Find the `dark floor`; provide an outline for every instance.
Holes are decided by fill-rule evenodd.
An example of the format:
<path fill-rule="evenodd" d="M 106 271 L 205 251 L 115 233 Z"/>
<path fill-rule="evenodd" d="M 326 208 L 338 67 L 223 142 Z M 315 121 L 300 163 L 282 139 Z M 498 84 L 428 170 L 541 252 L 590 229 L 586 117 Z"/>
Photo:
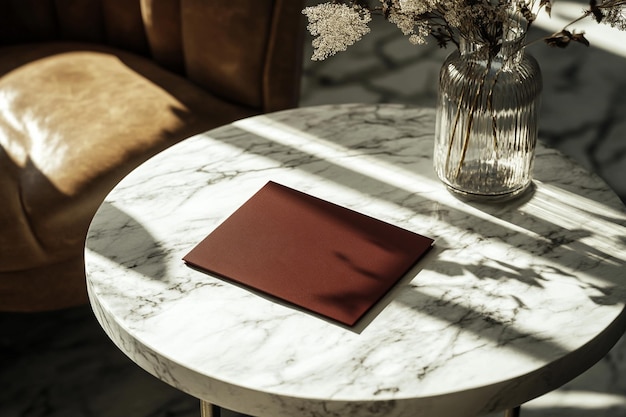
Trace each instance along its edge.
<path fill-rule="evenodd" d="M 184 417 L 199 416 L 199 406 L 198 401 L 162 383 L 136 366 L 113 345 L 97 323 L 89 307 L 78 308 L 48 313 L 26 314 L 0 313 L 0 417 Z"/>

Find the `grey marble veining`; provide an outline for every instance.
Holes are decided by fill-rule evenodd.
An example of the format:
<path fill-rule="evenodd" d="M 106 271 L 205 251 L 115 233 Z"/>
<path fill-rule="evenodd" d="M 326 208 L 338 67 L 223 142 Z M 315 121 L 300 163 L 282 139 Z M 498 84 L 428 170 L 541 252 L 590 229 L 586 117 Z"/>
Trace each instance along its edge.
<path fill-rule="evenodd" d="M 63 311 L 28 315 L 0 313 L 0 417 L 190 417 L 199 415 L 198 400 L 163 383 L 138 367 L 114 346 L 95 320 L 91 309 L 87 306 Z M 562 52 L 536 44 L 531 50 L 541 64 L 545 82 L 544 103 L 540 128 L 544 140 L 574 158 L 578 163 L 601 174 L 626 202 L 626 117 L 626 97 L 622 93 L 626 80 L 626 58 L 617 52 L 606 49 L 593 40 L 592 48 L 576 47 Z M 301 106 L 351 102 L 391 102 L 434 107 L 437 71 L 449 51 L 433 46 L 416 48 L 385 22 L 349 51 L 324 62 L 312 62 L 305 56 Z M 524 405 L 523 417 L 624 417 L 626 413 L 626 338 L 622 338 L 608 355 L 582 375 L 559 389 Z M 119 227 L 133 226 L 134 220 L 118 210 L 114 218 Z M 620 43 L 619 36 L 608 40 Z M 147 232 L 143 239 L 152 239 Z"/>
<path fill-rule="evenodd" d="M 88 283 L 97 318 L 117 345 L 141 366 L 164 381 L 195 396 L 252 415 L 291 416 L 298 410 L 313 415 L 395 416 L 476 415 L 525 401 L 569 381 L 602 357 L 623 332 L 625 287 L 621 272 L 626 261 L 626 219 L 622 204 L 605 183 L 552 149 L 539 147 L 534 189 L 524 199 L 495 207 L 464 203 L 447 192 L 431 171 L 433 110 L 399 106 L 350 105 L 309 108 L 242 120 L 174 146 L 129 175 L 111 194 L 92 225 L 87 252 Z M 269 179 L 436 238 L 436 249 L 355 329 L 347 329 L 185 267 L 180 258 Z"/>
<path fill-rule="evenodd" d="M 602 176 L 626 203 L 626 97 L 622 93 L 626 80 L 626 33 L 602 32 L 602 28 L 595 26 L 584 28 L 592 44 L 590 48 L 574 45 L 566 50 L 555 50 L 539 43 L 529 49 L 541 65 L 544 81 L 543 103 L 540 119 L 540 134 L 543 140 L 571 157 L 583 166 Z M 372 33 L 345 52 L 323 62 L 312 62 L 305 57 L 302 104 L 306 106 L 333 103 L 359 102 L 374 103 L 380 102 L 401 103 L 431 107 L 435 106 L 437 76 L 440 66 L 450 50 L 440 49 L 435 45 L 415 47 L 390 25 L 380 19 L 374 19 Z M 552 393 L 524 405 L 523 417 L 622 417 L 626 415 L 626 338 L 622 338 L 607 356 L 584 374 Z M 559 5 L 577 13 L 585 6 L 584 1 L 573 2 L 559 1 Z M 546 35 L 558 29 L 538 25 L 533 36 Z"/>

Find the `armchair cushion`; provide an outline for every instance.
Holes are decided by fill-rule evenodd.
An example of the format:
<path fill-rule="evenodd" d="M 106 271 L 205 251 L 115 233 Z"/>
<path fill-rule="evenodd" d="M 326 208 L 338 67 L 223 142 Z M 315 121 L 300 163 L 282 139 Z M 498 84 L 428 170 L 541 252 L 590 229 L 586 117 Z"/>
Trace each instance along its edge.
<path fill-rule="evenodd" d="M 84 245 L 89 224 L 101 202 L 120 179 L 153 154 L 194 134 L 255 114 L 297 106 L 303 47 L 302 0 L 231 0 L 224 2 L 197 0 L 13 0 L 2 3 L 0 17 L 0 311 L 40 311 L 82 304 L 87 301 L 84 265 Z"/>
<path fill-rule="evenodd" d="M 110 47 L 71 43 L 36 43 L 0 48 L 0 198 L 2 204 L 0 219 L 2 234 L 0 273 L 0 310 L 44 310 L 86 301 L 82 255 L 86 231 L 93 215 L 109 190 L 134 167 L 159 151 L 191 135 L 259 112 L 215 97 L 187 79 L 166 70 L 147 58 Z"/>

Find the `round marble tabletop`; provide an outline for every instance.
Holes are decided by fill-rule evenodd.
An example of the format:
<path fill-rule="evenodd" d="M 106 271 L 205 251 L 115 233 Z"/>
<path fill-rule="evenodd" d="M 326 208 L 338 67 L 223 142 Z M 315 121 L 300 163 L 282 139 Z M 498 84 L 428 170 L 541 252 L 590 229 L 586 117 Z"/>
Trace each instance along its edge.
<path fill-rule="evenodd" d="M 135 362 L 160 379 L 204 401 L 255 416 L 401 416 L 424 417 L 469 416 L 512 407 L 552 390 L 581 373 L 604 355 L 625 331 L 626 215 L 622 204 L 605 183 L 556 151 L 540 146 L 536 156 L 534 188 L 521 199 L 496 205 L 464 203 L 449 193 L 433 174 L 431 157 L 434 122 L 433 110 L 390 105 L 343 105 L 303 108 L 250 118 L 198 135 L 164 151 L 135 170 L 112 191 L 94 219 L 88 237 L 86 253 L 87 283 L 95 315 L 112 340 Z M 354 328 L 344 327 L 187 267 L 181 258 L 269 180 L 271 180 L 436 239 L 435 248 Z"/>

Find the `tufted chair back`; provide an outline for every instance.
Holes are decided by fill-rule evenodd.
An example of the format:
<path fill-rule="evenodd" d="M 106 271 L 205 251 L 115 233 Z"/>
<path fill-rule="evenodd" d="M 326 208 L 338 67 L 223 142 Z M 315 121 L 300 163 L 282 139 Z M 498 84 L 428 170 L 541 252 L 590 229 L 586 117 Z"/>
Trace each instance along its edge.
<path fill-rule="evenodd" d="M 302 4 L 299 0 L 103 0 L 7 0 L 0 8 L 0 44 L 68 40 L 104 44 L 149 57 L 163 67 L 179 74 L 217 95 L 231 101 L 266 112 L 296 106 L 299 91 L 302 36 L 299 32 Z"/>
<path fill-rule="evenodd" d="M 112 188 L 132 169 L 158 152 L 190 136 L 250 115 L 296 107 L 299 94 L 303 43 L 302 0 L 7 0 L 0 2 L 0 311 L 44 311 L 82 304 L 87 301 L 84 264 L 85 238 L 93 215 Z"/>

